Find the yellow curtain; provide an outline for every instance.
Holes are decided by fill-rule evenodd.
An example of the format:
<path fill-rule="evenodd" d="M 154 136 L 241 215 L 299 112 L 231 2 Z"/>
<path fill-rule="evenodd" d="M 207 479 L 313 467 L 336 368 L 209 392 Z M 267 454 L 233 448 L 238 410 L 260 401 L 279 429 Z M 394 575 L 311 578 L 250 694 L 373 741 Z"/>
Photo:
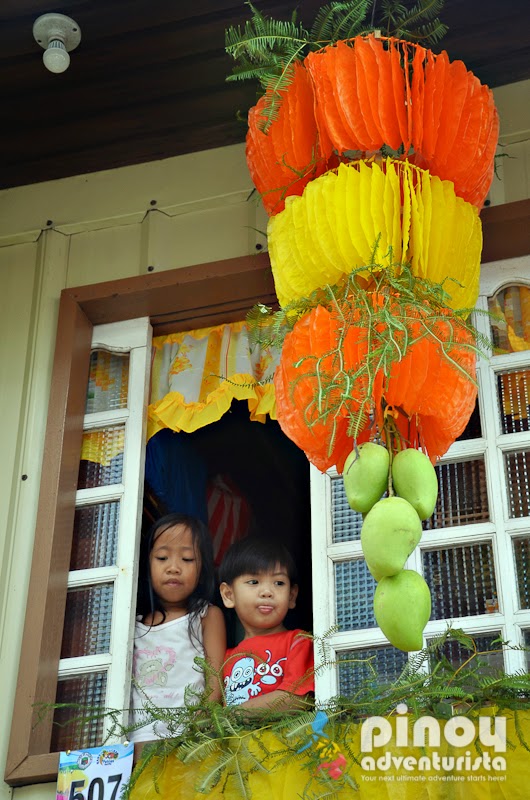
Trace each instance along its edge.
<path fill-rule="evenodd" d="M 495 348 L 495 353 L 517 352 L 530 349 L 530 288 L 525 286 L 511 285 L 500 291 L 488 300 L 489 311 L 496 317 L 491 320 L 491 325 Z"/>
<path fill-rule="evenodd" d="M 246 323 L 242 321 L 154 338 L 151 379 L 151 396 L 148 411 L 148 439 L 163 428 L 191 432 L 220 419 L 229 409 L 233 399 L 247 400 L 251 420 L 264 422 L 267 414 L 276 419 L 274 389 L 272 378 L 280 356 L 280 350 L 250 345 Z"/>
<path fill-rule="evenodd" d="M 490 320 L 495 354 L 525 351 L 530 349 L 530 288 L 518 285 L 513 285 L 507 287 L 488 299 L 489 312 L 496 316 Z M 528 418 L 528 392 L 527 387 L 530 382 L 530 372 L 526 370 L 502 374 L 501 379 L 503 387 L 502 398 L 503 414 L 519 420 Z"/>

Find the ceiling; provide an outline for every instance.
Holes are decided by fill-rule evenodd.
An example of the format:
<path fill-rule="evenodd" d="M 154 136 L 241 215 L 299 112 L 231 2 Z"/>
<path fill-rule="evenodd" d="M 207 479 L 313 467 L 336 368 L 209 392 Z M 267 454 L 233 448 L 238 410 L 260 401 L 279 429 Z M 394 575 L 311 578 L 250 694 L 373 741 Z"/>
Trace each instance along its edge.
<path fill-rule="evenodd" d="M 0 7 L 0 101 L 3 115 L 0 130 L 0 189 L 143 162 L 236 143 L 244 140 L 245 124 L 236 120 L 236 111 L 244 113 L 255 102 L 256 88 L 252 84 L 224 82 L 232 64 L 224 51 L 225 26 L 243 23 L 249 16 L 243 0 L 54 0 L 2 0 Z M 529 36 L 530 0 L 446 0 L 442 18 L 451 29 L 442 43 L 452 59 L 461 58 L 482 81 L 494 87 L 530 77 Z M 52 74 L 42 65 L 42 51 L 32 37 L 33 22 L 40 14 L 52 11 L 71 15 L 81 27 L 82 42 L 71 55 L 71 67 L 63 74 Z M 261 11 L 276 18 L 288 18 L 295 1 L 255 0 Z M 310 23 L 322 0 L 298 0 L 300 17 Z"/>

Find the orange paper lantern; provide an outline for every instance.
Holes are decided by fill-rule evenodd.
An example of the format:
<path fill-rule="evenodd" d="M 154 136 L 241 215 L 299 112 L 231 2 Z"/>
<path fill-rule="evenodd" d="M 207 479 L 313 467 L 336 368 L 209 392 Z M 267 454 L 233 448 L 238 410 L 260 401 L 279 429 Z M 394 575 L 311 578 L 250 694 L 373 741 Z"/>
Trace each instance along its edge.
<path fill-rule="evenodd" d="M 248 131 L 246 139 L 246 154 L 248 167 L 254 184 L 261 195 L 265 209 L 270 216 L 284 209 L 285 196 L 300 195 L 308 182 L 326 171 L 328 162 L 318 155 L 318 134 L 313 111 L 314 96 L 309 75 L 301 62 L 295 62 L 293 78 L 287 90 L 281 92 L 282 100 L 278 115 L 265 134 L 260 127 L 267 121 L 263 114 L 266 97 L 261 97 L 256 106 L 250 109 L 248 117 Z"/>
<path fill-rule="evenodd" d="M 340 154 L 349 151 L 374 152 L 386 145 L 397 151 L 401 149 L 409 160 L 439 177 L 453 182 L 458 196 L 481 208 L 492 180 L 499 125 L 492 92 L 459 61 L 450 62 L 446 51 L 438 55 L 418 45 L 395 39 L 382 40 L 370 35 L 334 45 L 308 55 L 305 62 L 313 80 L 321 153 L 325 159 L 334 149 Z"/>
<path fill-rule="evenodd" d="M 294 81 L 283 94 L 284 108 L 265 135 L 258 128 L 264 97 L 249 113 L 249 132 L 247 138 L 247 161 L 251 175 L 270 215 L 282 210 L 285 196 L 301 193 L 307 182 L 335 164 L 336 158 L 367 157 L 385 145 L 434 175 L 453 182 L 456 194 L 481 209 L 492 180 L 499 125 L 492 92 L 459 61 L 450 62 L 446 51 L 438 55 L 418 45 L 395 39 L 380 39 L 368 34 L 309 54 L 303 62 L 296 65 Z"/>
<path fill-rule="evenodd" d="M 318 306 L 300 320 L 286 337 L 275 379 L 277 418 L 282 429 L 306 454 L 309 460 L 322 471 L 334 466 L 341 472 L 346 458 L 353 446 L 352 436 L 347 434 L 351 416 L 362 408 L 373 413 L 373 420 L 381 432 L 385 425 L 385 409 L 393 415 L 393 421 L 406 445 L 423 448 L 433 462 L 443 455 L 464 429 L 474 408 L 477 390 L 473 381 L 475 376 L 475 352 L 466 345 L 473 345 L 472 335 L 455 324 L 449 311 L 445 315 L 447 319 L 419 317 L 417 310 L 408 331 L 413 341 L 402 358 L 393 362 L 387 376 L 382 369 L 376 371 L 369 396 L 367 374 L 349 386 L 350 377 L 370 355 L 367 328 L 352 324 L 345 329 L 343 319 L 336 313 Z M 357 441 L 364 441 L 377 431 L 366 426 L 358 433 Z M 424 335 L 429 328 L 431 335 Z"/>
<path fill-rule="evenodd" d="M 277 419 L 283 431 L 307 456 L 314 465 L 323 472 L 334 465 L 341 471 L 352 446 L 352 439 L 347 435 L 348 421 L 345 408 L 338 414 L 325 415 L 318 404 L 318 380 L 315 374 L 316 359 L 322 358 L 319 368 L 332 374 L 334 358 L 326 356 L 336 344 L 338 323 L 324 308 L 318 306 L 297 322 L 292 332 L 287 335 L 282 348 L 281 358 L 274 377 Z M 296 366 L 300 359 L 309 353 L 314 354 L 314 360 L 311 364 L 306 360 L 302 365 Z"/>

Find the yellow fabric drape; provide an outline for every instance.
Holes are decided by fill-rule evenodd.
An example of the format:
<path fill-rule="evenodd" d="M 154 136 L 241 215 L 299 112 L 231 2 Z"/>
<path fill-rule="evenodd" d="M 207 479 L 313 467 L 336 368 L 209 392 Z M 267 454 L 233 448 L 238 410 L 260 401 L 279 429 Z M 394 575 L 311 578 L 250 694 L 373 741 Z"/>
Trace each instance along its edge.
<path fill-rule="evenodd" d="M 328 284 L 334 284 L 353 270 L 370 263 L 374 246 L 379 236 L 379 248 L 375 260 L 382 260 L 390 247 L 395 261 L 410 261 L 412 273 L 435 283 L 444 283 L 444 288 L 451 297 L 449 304 L 454 309 L 473 308 L 478 294 L 482 230 L 477 208 L 456 196 L 453 183 L 439 179 L 405 161 L 386 159 L 383 163 L 359 161 L 340 165 L 336 171 L 330 171 L 309 183 L 301 196 L 287 197 L 284 211 L 270 218 L 268 225 L 269 252 L 278 298 L 282 307 Z"/>
<path fill-rule="evenodd" d="M 275 735 L 268 731 L 254 734 L 254 743 L 250 746 L 257 760 L 264 767 L 248 775 L 248 786 L 253 800 L 293 800 L 300 797 L 315 797 L 336 787 L 339 796 L 353 800 L 457 800 L 526 800 L 530 783 L 530 754 L 518 741 L 512 716 L 507 711 L 507 739 L 514 747 L 508 746 L 506 752 L 496 754 L 491 748 L 491 756 L 502 755 L 506 761 L 506 770 L 486 769 L 483 764 L 476 770 L 416 769 L 412 771 L 394 764 L 387 770 L 367 771 L 349 758 L 346 770 L 359 786 L 357 790 L 331 780 L 325 785 L 318 783 L 304 764 L 307 760 L 307 753 L 294 754 L 285 764 L 285 747 Z M 200 800 L 206 796 L 211 800 L 240 800 L 244 797 L 237 788 L 237 779 L 231 776 L 225 784 L 225 776 L 221 777 L 220 783 L 205 794 L 197 791 L 197 786 L 219 760 L 222 753 L 218 752 L 197 764 L 184 764 L 175 756 L 169 756 L 163 764 L 154 761 L 141 773 L 129 800 Z M 378 758 L 388 753 L 398 759 L 410 756 L 418 760 L 423 756 L 431 757 L 434 751 L 441 756 L 471 756 L 471 763 L 479 754 L 472 743 L 467 747 L 450 747 L 442 736 L 440 747 L 397 747 L 393 742 L 373 750 L 373 757 Z M 342 728 L 352 752 L 360 755 L 360 724 Z M 530 743 L 530 712 L 519 713 L 520 729 L 526 741 Z M 238 749 L 234 739 L 232 750 Z"/>
<path fill-rule="evenodd" d="M 272 378 L 281 353 L 273 348 L 250 347 L 246 323 L 242 321 L 234 323 L 216 326 L 154 338 L 151 381 L 151 396 L 148 411 L 147 439 L 163 428 L 191 432 L 220 419 L 229 409 L 233 399 L 247 400 L 251 420 L 264 422 L 267 415 L 276 419 L 274 389 Z"/>
<path fill-rule="evenodd" d="M 81 456 L 81 460 L 85 460 L 105 466 L 110 466 L 112 459 L 124 452 L 125 438 L 125 430 L 121 425 L 120 427 L 88 431 L 83 434 Z"/>
<path fill-rule="evenodd" d="M 520 352 L 530 349 L 530 288 L 525 286 L 513 285 L 503 289 L 488 299 L 489 311 L 496 316 L 491 321 L 492 334 L 495 346 L 494 353 L 501 353 Z M 530 399 L 528 392 L 528 386 L 530 382 L 530 374 L 528 370 L 502 374 L 501 379 L 503 388 L 502 395 L 503 414 L 519 420 L 527 418 Z"/>
<path fill-rule="evenodd" d="M 489 311 L 497 317 L 491 320 L 491 325 L 496 345 L 496 352 L 517 352 L 530 349 L 530 287 L 513 285 L 502 290 L 488 300 Z"/>

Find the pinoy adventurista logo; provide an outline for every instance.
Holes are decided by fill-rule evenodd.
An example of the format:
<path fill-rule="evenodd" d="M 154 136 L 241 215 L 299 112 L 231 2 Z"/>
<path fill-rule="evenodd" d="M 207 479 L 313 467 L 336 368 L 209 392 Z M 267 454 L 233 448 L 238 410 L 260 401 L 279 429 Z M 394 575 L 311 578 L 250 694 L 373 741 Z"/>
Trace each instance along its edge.
<path fill-rule="evenodd" d="M 363 771 L 363 780 L 403 780 L 502 781 L 506 779 L 506 758 L 499 753 L 506 753 L 506 718 L 499 716 L 480 716 L 475 720 L 459 715 L 451 717 L 443 723 L 431 716 L 423 716 L 413 721 L 409 717 L 407 704 L 400 704 L 396 707 L 395 730 L 387 718 L 379 716 L 369 717 L 361 724 L 361 767 Z M 399 755 L 399 748 L 427 748 L 415 755 Z M 385 774 L 391 770 L 400 772 L 398 776 Z M 379 751 L 389 744 L 391 749 Z"/>

